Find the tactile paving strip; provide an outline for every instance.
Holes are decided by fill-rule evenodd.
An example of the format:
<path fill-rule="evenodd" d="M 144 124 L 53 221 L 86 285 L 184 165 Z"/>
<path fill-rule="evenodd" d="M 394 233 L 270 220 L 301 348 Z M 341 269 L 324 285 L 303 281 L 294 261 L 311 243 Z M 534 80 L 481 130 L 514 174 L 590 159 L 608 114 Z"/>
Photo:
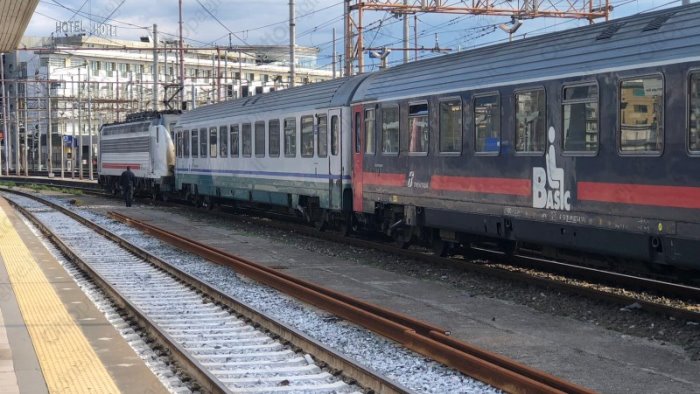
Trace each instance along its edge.
<path fill-rule="evenodd" d="M 74 321 L 10 221 L 6 213 L 9 208 L 6 202 L 0 201 L 0 255 L 7 269 L 18 304 L 31 338 L 49 390 L 53 393 L 119 393 L 118 388 L 90 344 Z"/>

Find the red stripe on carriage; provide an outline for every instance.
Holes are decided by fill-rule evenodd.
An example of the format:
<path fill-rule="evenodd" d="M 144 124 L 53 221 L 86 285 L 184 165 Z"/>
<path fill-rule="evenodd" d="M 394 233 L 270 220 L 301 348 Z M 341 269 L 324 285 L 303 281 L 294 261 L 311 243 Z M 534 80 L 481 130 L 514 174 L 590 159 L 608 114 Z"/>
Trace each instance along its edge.
<path fill-rule="evenodd" d="M 379 173 L 371 172 L 363 172 L 363 183 L 372 185 L 387 186 L 401 187 L 406 186 L 406 174 Z"/>
<path fill-rule="evenodd" d="M 531 180 L 527 179 L 501 178 L 438 176 L 432 176 L 430 187 L 436 190 L 465 192 L 495 194 L 512 195 L 519 196 L 532 196 Z"/>
<path fill-rule="evenodd" d="M 108 169 L 127 169 L 125 168 L 129 167 L 132 169 L 140 169 L 142 165 L 138 164 L 120 163 L 104 163 L 103 162 L 102 167 Z"/>
<path fill-rule="evenodd" d="M 620 203 L 636 205 L 660 206 L 667 207 L 700 209 L 700 188 L 694 187 L 645 185 L 635 184 L 621 184 L 590 182 L 578 182 L 577 189 L 577 199 L 581 201 L 590 201 Z"/>

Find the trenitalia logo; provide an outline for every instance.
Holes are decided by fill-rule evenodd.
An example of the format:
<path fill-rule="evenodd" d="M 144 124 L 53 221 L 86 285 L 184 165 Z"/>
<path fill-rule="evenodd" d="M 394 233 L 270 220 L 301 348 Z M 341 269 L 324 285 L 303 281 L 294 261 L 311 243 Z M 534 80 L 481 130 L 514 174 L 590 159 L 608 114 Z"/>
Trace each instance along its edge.
<path fill-rule="evenodd" d="M 546 155 L 546 168 L 536 167 L 533 168 L 532 190 L 533 196 L 533 207 L 543 209 L 571 211 L 571 192 L 565 188 L 565 180 L 563 168 L 558 168 L 556 164 L 556 151 L 555 144 L 556 132 L 554 128 L 550 126 L 548 133 L 549 146 Z"/>

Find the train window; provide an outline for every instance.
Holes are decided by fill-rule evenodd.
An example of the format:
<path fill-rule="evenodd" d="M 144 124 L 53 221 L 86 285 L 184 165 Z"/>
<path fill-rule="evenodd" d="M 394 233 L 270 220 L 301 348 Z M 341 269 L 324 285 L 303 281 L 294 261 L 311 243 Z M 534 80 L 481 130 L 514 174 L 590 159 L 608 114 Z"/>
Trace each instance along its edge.
<path fill-rule="evenodd" d="M 228 127 L 226 126 L 220 126 L 219 129 L 219 136 L 220 142 L 219 140 L 220 157 L 224 158 L 228 157 L 229 150 L 228 139 Z"/>
<path fill-rule="evenodd" d="M 243 157 L 252 157 L 252 132 L 250 123 L 243 123 L 242 126 L 242 153 Z"/>
<path fill-rule="evenodd" d="M 475 129 L 475 153 L 499 154 L 501 142 L 500 139 L 501 134 L 500 125 L 500 98 L 498 94 L 490 94 L 492 95 L 477 96 L 474 100 L 473 113 Z"/>
<path fill-rule="evenodd" d="M 320 115 L 317 115 L 317 128 L 318 132 L 317 139 L 317 143 L 318 157 L 324 158 L 328 156 L 328 136 L 327 117 L 324 113 Z"/>
<path fill-rule="evenodd" d="M 207 136 L 207 129 L 202 127 L 199 131 L 199 144 L 200 142 L 199 154 L 201 158 L 206 158 L 207 156 L 208 145 Z"/>
<path fill-rule="evenodd" d="M 688 119 L 689 123 L 688 148 L 691 153 L 700 153 L 700 73 L 692 73 L 690 77 L 689 88 L 689 92 L 690 96 L 689 101 L 689 114 Z"/>
<path fill-rule="evenodd" d="M 212 127 L 210 128 L 209 137 L 209 145 L 210 147 L 209 154 L 211 158 L 216 158 L 218 153 L 218 148 L 217 129 L 216 127 Z"/>
<path fill-rule="evenodd" d="M 429 137 L 429 113 L 427 101 L 423 103 L 411 104 L 409 105 L 408 146 L 408 151 L 411 153 L 428 153 Z"/>
<path fill-rule="evenodd" d="M 286 118 L 284 121 L 284 149 L 285 157 L 296 157 L 296 118 Z"/>
<path fill-rule="evenodd" d="M 187 130 L 183 132 L 182 142 L 183 144 L 183 157 L 185 158 L 189 158 L 190 156 L 190 132 L 191 131 Z"/>
<path fill-rule="evenodd" d="M 541 89 L 528 91 L 520 91 L 515 94 L 516 102 L 516 130 L 515 149 L 517 152 L 530 153 L 539 153 L 544 152 L 546 141 L 545 91 Z"/>
<path fill-rule="evenodd" d="M 374 109 L 367 109 L 364 114 L 365 116 L 364 123 L 365 121 L 365 154 L 375 154 L 375 113 Z"/>
<path fill-rule="evenodd" d="M 269 141 L 269 157 L 279 157 L 280 153 L 280 122 L 277 118 L 269 121 L 268 127 Z"/>
<path fill-rule="evenodd" d="M 334 156 L 338 156 L 339 146 L 340 131 L 339 116 L 335 115 L 331 117 L 331 154 Z"/>
<path fill-rule="evenodd" d="M 176 151 L 176 157 L 180 158 L 182 154 L 182 134 L 181 132 L 177 132 L 176 135 L 175 141 L 176 141 L 175 145 Z"/>
<path fill-rule="evenodd" d="M 598 90 L 597 85 L 593 84 L 564 87 L 563 93 L 562 110 L 564 151 L 569 152 L 577 152 L 581 153 L 598 151 L 598 112 L 597 108 L 598 96 Z"/>
<path fill-rule="evenodd" d="M 199 138 L 199 134 L 197 129 L 193 129 L 191 133 L 191 141 L 192 153 L 192 157 L 199 157 L 199 142 L 198 144 Z"/>
<path fill-rule="evenodd" d="M 637 154 L 652 153 L 661 153 L 663 146 L 663 80 L 661 76 L 646 76 L 623 80 L 620 86 L 620 152 L 625 153 Z"/>
<path fill-rule="evenodd" d="M 314 116 L 305 116 L 301 118 L 301 157 L 313 157 L 314 153 L 314 143 L 313 139 L 314 131 Z"/>
<path fill-rule="evenodd" d="M 239 125 L 235 124 L 230 126 L 230 135 L 231 153 L 231 157 L 238 157 L 239 155 Z"/>
<path fill-rule="evenodd" d="M 439 102 L 439 108 L 440 112 L 439 121 L 439 141 L 441 153 L 460 153 L 462 148 L 462 103 L 459 97 L 454 99 L 447 99 Z"/>
<path fill-rule="evenodd" d="M 382 144 L 382 153 L 389 154 L 399 154 L 399 110 L 398 106 L 391 107 L 382 108 L 382 134 L 381 138 Z"/>
<path fill-rule="evenodd" d="M 265 121 L 260 121 L 255 123 L 255 157 L 265 157 Z"/>
<path fill-rule="evenodd" d="M 361 149 L 361 113 L 356 111 L 355 116 L 355 120 L 354 124 L 355 130 L 355 153 L 360 153 Z"/>

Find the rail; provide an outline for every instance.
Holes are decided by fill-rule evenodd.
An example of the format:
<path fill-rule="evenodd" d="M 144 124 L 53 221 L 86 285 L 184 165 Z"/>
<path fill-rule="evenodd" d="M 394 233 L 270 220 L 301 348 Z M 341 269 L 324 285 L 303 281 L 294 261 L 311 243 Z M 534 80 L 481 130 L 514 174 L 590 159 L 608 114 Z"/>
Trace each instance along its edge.
<path fill-rule="evenodd" d="M 109 212 L 111 217 L 136 228 L 163 241 L 219 264 L 230 266 L 242 274 L 366 328 L 395 341 L 410 349 L 456 369 L 474 378 L 511 393 L 591 393 L 592 391 L 504 357 L 466 343 L 450 338 L 445 330 L 415 320 L 305 281 L 293 277 L 214 248 L 116 212 Z"/>

